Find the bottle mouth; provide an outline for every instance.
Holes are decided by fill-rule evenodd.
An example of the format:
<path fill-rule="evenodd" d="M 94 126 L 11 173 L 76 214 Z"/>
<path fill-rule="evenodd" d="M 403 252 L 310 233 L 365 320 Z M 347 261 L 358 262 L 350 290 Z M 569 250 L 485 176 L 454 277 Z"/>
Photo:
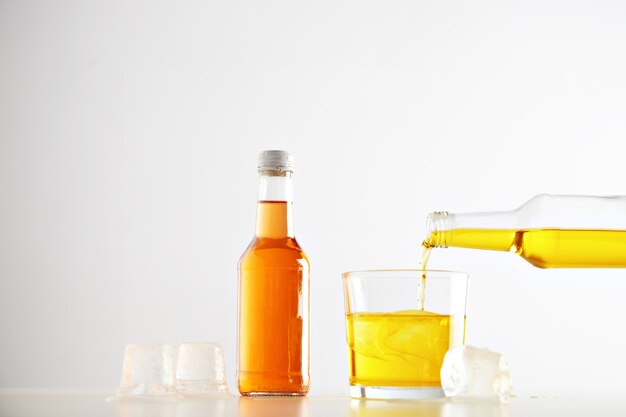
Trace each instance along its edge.
<path fill-rule="evenodd" d="M 431 247 L 447 247 L 447 242 L 444 234 L 438 232 L 453 229 L 455 221 L 454 214 L 444 211 L 430 213 L 427 217 L 427 237 L 423 244 L 424 246 Z"/>
<path fill-rule="evenodd" d="M 293 173 L 293 170 L 287 170 L 282 167 L 274 167 L 272 168 L 259 168 L 258 171 L 259 175 L 263 176 L 278 177 L 291 177 Z"/>

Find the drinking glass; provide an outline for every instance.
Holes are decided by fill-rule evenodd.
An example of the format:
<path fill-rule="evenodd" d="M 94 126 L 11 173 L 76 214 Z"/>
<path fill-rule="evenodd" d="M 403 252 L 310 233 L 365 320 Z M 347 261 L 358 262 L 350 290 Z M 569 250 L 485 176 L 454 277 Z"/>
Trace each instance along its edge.
<path fill-rule="evenodd" d="M 444 396 L 440 380 L 440 371 L 444 356 L 450 347 L 464 345 L 468 275 L 462 272 L 427 270 L 372 270 L 343 273 L 343 279 L 345 300 L 346 329 L 350 366 L 350 395 L 355 398 L 435 398 Z"/>

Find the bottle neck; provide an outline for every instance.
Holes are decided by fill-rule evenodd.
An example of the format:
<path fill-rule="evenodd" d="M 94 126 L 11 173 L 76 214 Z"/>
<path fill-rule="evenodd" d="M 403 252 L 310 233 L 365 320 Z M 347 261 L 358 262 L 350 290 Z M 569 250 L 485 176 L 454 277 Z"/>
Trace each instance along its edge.
<path fill-rule="evenodd" d="M 293 186 L 292 173 L 288 171 L 281 171 L 265 170 L 260 172 L 259 180 L 257 212 L 256 227 L 256 237 L 272 238 L 277 239 L 281 238 L 294 237 L 293 212 Z"/>
<path fill-rule="evenodd" d="M 452 231 L 482 229 L 487 230 L 506 230 L 515 228 L 517 221 L 517 217 L 515 211 L 502 211 L 500 212 L 464 213 L 434 212 L 428 215 L 427 220 L 427 237 L 425 244 L 431 247 L 446 247 L 450 246 L 473 247 L 478 247 L 477 242 L 460 242 L 458 233 L 447 233 Z M 497 241 L 489 242 L 486 246 L 493 246 L 494 249 L 508 250 L 509 246 L 508 237 L 503 235 L 503 242 Z M 455 241 L 450 240 L 456 237 Z"/>

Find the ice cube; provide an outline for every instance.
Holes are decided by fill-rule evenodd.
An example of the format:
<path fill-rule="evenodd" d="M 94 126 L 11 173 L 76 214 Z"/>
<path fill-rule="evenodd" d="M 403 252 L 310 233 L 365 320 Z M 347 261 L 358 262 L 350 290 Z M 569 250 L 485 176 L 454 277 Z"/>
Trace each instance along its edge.
<path fill-rule="evenodd" d="M 230 395 L 226 383 L 223 348 L 220 344 L 207 342 L 198 342 L 196 343 L 185 343 L 179 346 L 177 358 L 176 377 L 176 387 L 179 393 L 197 395 Z"/>
<path fill-rule="evenodd" d="M 441 369 L 441 381 L 442 387 L 447 397 L 456 397 L 472 399 L 495 399 L 505 403 L 512 394 L 511 375 L 507 363 L 502 355 L 484 348 L 469 346 L 451 348 L 446 354 Z"/>
<path fill-rule="evenodd" d="M 141 396 L 164 396 L 175 395 L 175 391 L 173 375 L 173 359 L 172 350 L 169 345 L 150 345 L 128 344 L 125 351 L 120 385 L 117 391 L 116 397 Z"/>

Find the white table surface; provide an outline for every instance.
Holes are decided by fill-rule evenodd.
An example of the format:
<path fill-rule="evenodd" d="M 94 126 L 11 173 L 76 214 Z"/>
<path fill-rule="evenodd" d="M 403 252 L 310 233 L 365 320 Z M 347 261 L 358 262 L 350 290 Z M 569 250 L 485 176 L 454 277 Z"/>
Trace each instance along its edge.
<path fill-rule="evenodd" d="M 76 416 L 97 417 L 249 417 L 289 416 L 298 417 L 381 417 L 387 416 L 400 417 L 408 416 L 439 417 L 516 417 L 526 416 L 531 417 L 626 416 L 626 395 L 616 395 L 603 398 L 578 396 L 534 398 L 528 397 L 516 397 L 506 404 L 455 402 L 444 400 L 410 401 L 406 400 L 385 401 L 375 400 L 354 400 L 344 396 L 289 398 L 245 398 L 236 396 L 226 399 L 186 399 L 174 402 L 160 401 L 125 401 L 109 402 L 105 401 L 108 393 L 91 391 L 1 390 L 0 395 L 0 417 L 71 417 Z"/>

